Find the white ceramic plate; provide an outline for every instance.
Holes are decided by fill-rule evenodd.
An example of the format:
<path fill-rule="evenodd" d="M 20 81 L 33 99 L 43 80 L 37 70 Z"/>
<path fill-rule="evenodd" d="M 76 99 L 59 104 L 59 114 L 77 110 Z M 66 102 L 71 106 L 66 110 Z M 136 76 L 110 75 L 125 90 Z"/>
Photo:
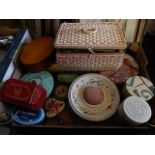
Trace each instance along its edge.
<path fill-rule="evenodd" d="M 119 105 L 120 101 L 120 97 L 119 92 L 117 88 L 113 82 L 107 78 L 99 74 L 91 73 L 90 74 L 86 74 L 81 76 L 74 80 L 69 89 L 69 91 L 68 96 L 70 105 L 74 112 L 79 116 L 84 119 L 91 121 L 102 121 L 107 119 L 113 115 L 116 111 Z M 100 87 L 104 95 L 104 99 L 103 100 L 100 104 L 96 105 L 91 105 L 86 102 L 83 97 L 83 90 L 88 86 L 95 86 Z"/>

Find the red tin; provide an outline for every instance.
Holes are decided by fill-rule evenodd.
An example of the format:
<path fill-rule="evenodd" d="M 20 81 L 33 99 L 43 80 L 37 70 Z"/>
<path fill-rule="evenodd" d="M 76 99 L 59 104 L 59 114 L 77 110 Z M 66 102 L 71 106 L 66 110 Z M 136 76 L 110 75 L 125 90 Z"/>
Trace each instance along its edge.
<path fill-rule="evenodd" d="M 13 104 L 27 108 L 31 109 L 36 110 L 43 107 L 44 105 L 45 100 L 46 96 L 46 91 L 41 85 L 37 85 L 33 83 L 23 81 L 15 79 L 14 80 L 13 78 L 6 81 L 3 87 L 0 91 L 0 100 L 1 100 L 5 102 Z"/>

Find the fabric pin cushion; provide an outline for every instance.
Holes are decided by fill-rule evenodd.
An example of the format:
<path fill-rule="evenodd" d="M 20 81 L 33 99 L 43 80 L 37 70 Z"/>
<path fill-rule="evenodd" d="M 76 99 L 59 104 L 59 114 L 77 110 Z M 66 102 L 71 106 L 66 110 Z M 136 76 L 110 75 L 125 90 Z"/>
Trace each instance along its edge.
<path fill-rule="evenodd" d="M 120 100 L 119 92 L 117 88 L 113 82 L 107 78 L 99 74 L 91 73 L 90 74 L 86 74 L 81 76 L 74 80 L 69 89 L 68 97 L 70 105 L 74 112 L 79 116 L 84 119 L 91 121 L 102 121 L 107 119 L 111 117 L 116 111 L 118 107 Z"/>
<path fill-rule="evenodd" d="M 54 85 L 54 80 L 52 76 L 49 72 L 45 71 L 41 71 L 43 72 L 35 73 L 28 73 L 24 75 L 21 79 L 21 80 L 29 82 L 32 82 L 38 85 L 41 84 L 43 86 L 47 93 L 46 96 L 47 99 L 51 93 L 52 93 Z"/>
<path fill-rule="evenodd" d="M 45 116 L 45 114 L 43 109 L 42 108 L 38 110 L 34 110 L 36 111 L 23 108 L 15 107 L 14 108 L 12 111 L 11 116 L 12 114 L 12 119 L 16 122 L 20 124 L 27 125 L 33 125 L 41 123 L 43 120 L 44 122 Z"/>
<path fill-rule="evenodd" d="M 52 118 L 56 116 L 61 112 L 62 112 L 65 107 L 65 103 L 66 102 L 57 100 L 54 98 L 50 98 L 46 101 L 45 105 L 45 109 L 47 118 Z"/>

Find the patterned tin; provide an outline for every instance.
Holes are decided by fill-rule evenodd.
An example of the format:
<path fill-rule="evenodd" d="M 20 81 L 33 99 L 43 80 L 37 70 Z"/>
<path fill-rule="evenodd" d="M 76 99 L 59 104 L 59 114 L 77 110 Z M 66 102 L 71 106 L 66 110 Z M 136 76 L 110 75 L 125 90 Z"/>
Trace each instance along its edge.
<path fill-rule="evenodd" d="M 151 81 L 144 77 L 140 76 L 132 76 L 134 77 L 130 77 L 126 82 L 126 84 L 124 88 L 123 87 L 123 92 L 125 96 L 137 96 L 141 98 L 142 98 L 147 101 L 153 98 L 154 96 L 155 88 L 152 83 Z"/>
<path fill-rule="evenodd" d="M 139 66 L 137 62 L 129 55 L 128 54 L 124 54 L 123 65 L 117 70 L 102 70 L 100 73 L 100 74 L 105 76 L 112 80 L 114 83 L 118 83 L 118 84 L 126 82 L 126 80 L 127 80 L 131 77 L 138 75 L 139 71 Z"/>
<path fill-rule="evenodd" d="M 42 107 L 43 107 L 45 100 L 46 96 L 46 92 L 44 88 L 40 85 L 38 85 L 31 83 L 20 80 L 14 79 L 10 79 L 6 81 L 0 92 L 0 100 L 3 101 L 7 103 L 13 104 L 30 109 L 36 110 Z"/>
<path fill-rule="evenodd" d="M 41 71 L 43 72 L 35 73 L 28 73 L 24 75 L 21 79 L 24 81 L 33 82 L 31 83 L 36 83 L 37 85 L 41 84 L 46 91 L 46 98 L 49 97 L 50 94 L 52 93 L 54 85 L 54 81 L 52 76 L 49 72 L 45 71 Z"/>

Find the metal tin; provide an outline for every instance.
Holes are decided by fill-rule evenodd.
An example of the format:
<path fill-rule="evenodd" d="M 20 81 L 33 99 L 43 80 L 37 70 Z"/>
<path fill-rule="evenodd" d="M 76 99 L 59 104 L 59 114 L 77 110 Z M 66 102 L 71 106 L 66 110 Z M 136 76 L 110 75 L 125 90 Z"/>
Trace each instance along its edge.
<path fill-rule="evenodd" d="M 0 92 L 0 100 L 8 103 L 17 105 L 23 107 L 35 110 L 40 108 L 43 107 L 45 100 L 46 96 L 46 92 L 44 88 L 40 85 L 38 85 L 31 83 L 20 80 L 14 79 L 10 79 L 6 81 Z"/>
<path fill-rule="evenodd" d="M 150 107 L 148 103 L 143 99 L 139 97 L 135 96 L 131 96 L 127 98 L 126 98 L 119 107 L 118 110 L 118 114 L 124 122 L 128 123 L 130 125 L 138 125 L 143 124 L 147 122 L 148 122 L 151 117 L 152 112 Z"/>
<path fill-rule="evenodd" d="M 45 106 L 45 110 L 47 118 L 52 118 L 56 116 L 61 112 L 62 112 L 65 107 L 65 103 L 66 102 L 57 100 L 54 98 L 50 98 L 46 101 Z"/>
<path fill-rule="evenodd" d="M 137 62 L 129 55 L 128 54 L 124 54 L 123 63 L 123 65 L 117 70 L 102 70 L 100 73 L 100 74 L 105 76 L 112 80 L 115 84 L 116 83 L 120 84 L 126 82 L 126 80 L 127 80 L 131 77 L 138 75 L 139 71 L 139 66 Z"/>
<path fill-rule="evenodd" d="M 51 93 L 52 93 L 54 85 L 54 81 L 53 77 L 50 73 L 46 71 L 41 71 L 43 72 L 35 73 L 26 73 L 21 79 L 21 80 L 34 83 L 38 85 L 41 84 L 46 91 L 46 98 L 48 98 Z"/>
<path fill-rule="evenodd" d="M 36 39 L 29 43 L 24 46 L 22 50 L 19 58 L 22 63 L 26 68 L 29 71 L 34 72 L 38 72 L 44 70 L 48 68 L 50 64 L 50 59 L 49 57 L 53 51 L 53 39 L 50 37 L 42 37 L 37 39 Z"/>
<path fill-rule="evenodd" d="M 33 125 L 41 123 L 43 120 L 44 122 L 45 117 L 45 113 L 43 109 L 42 108 L 38 110 L 32 110 L 16 107 L 12 110 L 11 116 L 12 114 L 12 119 L 16 122 L 20 124 L 27 125 Z"/>
<path fill-rule="evenodd" d="M 146 100 L 147 101 L 153 98 L 154 94 L 154 91 L 155 89 L 151 81 L 144 77 L 140 76 L 133 76 L 135 77 L 130 77 L 126 82 L 124 89 L 123 87 L 123 92 L 125 96 L 137 96 L 142 98 Z"/>

